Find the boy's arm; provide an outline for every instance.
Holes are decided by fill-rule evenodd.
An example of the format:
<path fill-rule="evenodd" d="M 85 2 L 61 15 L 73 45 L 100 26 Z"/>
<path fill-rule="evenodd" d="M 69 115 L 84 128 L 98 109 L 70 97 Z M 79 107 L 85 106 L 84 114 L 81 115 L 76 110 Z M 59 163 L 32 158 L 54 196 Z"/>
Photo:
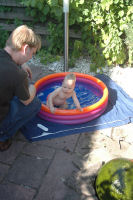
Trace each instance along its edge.
<path fill-rule="evenodd" d="M 75 104 L 78 110 L 83 111 L 83 110 L 80 105 L 79 101 L 76 95 L 75 91 L 73 91 L 73 93 L 72 97 Z"/>

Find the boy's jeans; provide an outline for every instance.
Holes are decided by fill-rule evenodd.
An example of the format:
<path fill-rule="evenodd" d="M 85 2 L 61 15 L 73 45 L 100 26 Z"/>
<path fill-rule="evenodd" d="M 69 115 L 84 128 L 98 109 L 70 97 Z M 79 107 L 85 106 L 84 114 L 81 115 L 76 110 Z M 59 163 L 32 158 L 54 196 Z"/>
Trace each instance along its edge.
<path fill-rule="evenodd" d="M 10 138 L 24 125 L 36 115 L 39 111 L 41 107 L 41 103 L 39 99 L 36 96 L 30 104 L 26 106 L 22 103 L 21 103 L 17 97 L 14 97 L 12 101 L 11 102 L 10 106 L 10 110 L 7 116 L 0 124 L 0 141 L 4 141 Z"/>

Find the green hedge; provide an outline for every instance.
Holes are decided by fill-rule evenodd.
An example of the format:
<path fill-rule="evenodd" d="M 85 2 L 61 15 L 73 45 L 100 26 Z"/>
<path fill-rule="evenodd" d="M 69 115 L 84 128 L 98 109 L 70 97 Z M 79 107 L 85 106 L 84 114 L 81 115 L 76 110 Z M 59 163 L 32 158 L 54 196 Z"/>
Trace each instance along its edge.
<path fill-rule="evenodd" d="M 131 47 L 130 37 L 133 37 L 133 30 L 132 33 L 127 32 L 127 28 L 128 29 L 132 30 L 129 25 L 133 20 L 133 5 L 132 0 L 70 0 L 69 19 L 69 27 L 76 31 L 81 31 L 81 40 L 76 40 L 70 39 L 69 47 L 72 49 L 71 60 L 83 54 L 83 51 L 90 55 L 91 59 L 93 63 L 92 67 L 97 68 L 95 67 L 102 68 L 106 64 L 110 65 L 115 64 L 120 64 L 122 65 L 126 63 L 133 64 L 133 57 L 132 52 L 133 46 Z M 27 6 L 26 12 L 34 18 L 34 23 L 39 22 L 44 23 L 48 23 L 49 34 L 48 40 L 50 45 L 48 51 L 53 54 L 62 54 L 64 50 L 64 21 L 63 4 L 63 0 L 18 0 Z"/>

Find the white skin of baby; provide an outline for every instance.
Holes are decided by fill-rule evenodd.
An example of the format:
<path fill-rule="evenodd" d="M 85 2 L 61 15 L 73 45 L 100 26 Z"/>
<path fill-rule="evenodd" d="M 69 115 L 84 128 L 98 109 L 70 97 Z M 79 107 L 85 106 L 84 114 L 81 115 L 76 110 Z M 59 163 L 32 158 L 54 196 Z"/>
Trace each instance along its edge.
<path fill-rule="evenodd" d="M 52 113 L 54 113 L 56 109 L 54 106 L 58 106 L 63 109 L 65 109 L 67 106 L 66 99 L 70 98 L 71 97 L 72 97 L 75 104 L 78 110 L 82 111 L 82 109 L 78 100 L 76 94 L 74 90 L 75 86 L 75 81 L 73 80 L 64 80 L 61 87 L 58 88 L 51 93 L 49 94 L 47 102 L 47 105 Z"/>

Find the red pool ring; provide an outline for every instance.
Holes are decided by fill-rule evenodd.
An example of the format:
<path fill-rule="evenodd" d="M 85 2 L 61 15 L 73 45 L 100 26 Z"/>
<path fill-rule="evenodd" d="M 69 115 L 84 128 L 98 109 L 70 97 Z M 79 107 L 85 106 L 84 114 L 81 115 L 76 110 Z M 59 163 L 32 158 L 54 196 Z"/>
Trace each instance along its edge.
<path fill-rule="evenodd" d="M 57 123 L 68 124 L 78 124 L 86 122 L 94 119 L 101 115 L 105 110 L 107 106 L 108 102 L 108 90 L 105 84 L 99 79 L 95 77 L 85 74 L 81 73 L 73 72 L 76 76 L 76 81 L 80 80 L 86 84 L 91 84 L 96 87 L 100 90 L 102 91 L 102 96 L 99 101 L 89 106 L 83 108 L 83 111 L 80 111 L 76 109 L 56 109 L 55 113 L 51 113 L 49 109 L 46 105 L 42 103 L 42 105 L 41 109 L 39 113 L 39 116 L 45 120 L 46 120 Z M 62 78 L 62 81 L 66 75 L 67 74 L 71 72 L 61 72 L 63 73 L 59 73 L 51 74 L 47 76 L 42 78 L 35 83 L 35 86 L 38 92 L 42 87 Z"/>

